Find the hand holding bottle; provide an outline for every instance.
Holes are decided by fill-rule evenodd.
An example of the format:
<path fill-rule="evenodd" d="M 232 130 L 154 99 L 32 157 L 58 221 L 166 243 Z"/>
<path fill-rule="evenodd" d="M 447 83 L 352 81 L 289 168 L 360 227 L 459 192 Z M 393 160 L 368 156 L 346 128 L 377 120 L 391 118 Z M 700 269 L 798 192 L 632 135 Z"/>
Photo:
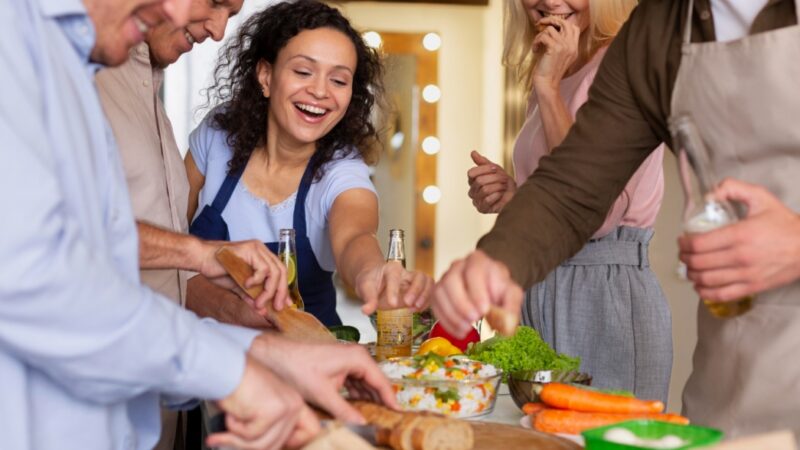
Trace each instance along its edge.
<path fill-rule="evenodd" d="M 357 276 L 355 289 L 358 295 L 364 302 L 362 312 L 367 315 L 371 314 L 377 310 L 387 310 L 405 307 L 417 311 L 426 309 L 433 286 L 433 280 L 426 274 L 416 271 L 408 271 L 397 261 L 388 261 L 363 272 Z"/>
<path fill-rule="evenodd" d="M 725 179 L 713 193 L 714 197 L 721 200 L 739 202 L 747 207 L 747 214 L 741 221 L 701 234 L 688 234 L 679 238 L 680 258 L 687 266 L 689 279 L 695 284 L 695 288 L 702 298 L 722 302 L 729 301 L 788 284 L 800 278 L 800 216 L 785 205 L 764 187 L 732 179 Z"/>

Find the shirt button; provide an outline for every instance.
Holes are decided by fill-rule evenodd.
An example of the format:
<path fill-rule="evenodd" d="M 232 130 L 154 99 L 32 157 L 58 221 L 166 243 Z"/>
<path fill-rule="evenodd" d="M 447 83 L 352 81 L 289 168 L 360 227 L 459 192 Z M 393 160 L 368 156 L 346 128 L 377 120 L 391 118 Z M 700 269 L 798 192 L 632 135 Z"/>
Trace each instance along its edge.
<path fill-rule="evenodd" d="M 706 21 L 704 20 L 708 20 L 711 18 L 711 14 L 709 10 L 702 10 L 700 13 L 700 19 Z"/>
<path fill-rule="evenodd" d="M 87 26 L 85 25 L 81 25 L 78 30 L 80 34 L 84 35 L 88 34 L 89 30 Z"/>
<path fill-rule="evenodd" d="M 148 87 L 149 85 L 149 81 L 145 80 L 143 80 L 142 83 L 144 87 Z"/>

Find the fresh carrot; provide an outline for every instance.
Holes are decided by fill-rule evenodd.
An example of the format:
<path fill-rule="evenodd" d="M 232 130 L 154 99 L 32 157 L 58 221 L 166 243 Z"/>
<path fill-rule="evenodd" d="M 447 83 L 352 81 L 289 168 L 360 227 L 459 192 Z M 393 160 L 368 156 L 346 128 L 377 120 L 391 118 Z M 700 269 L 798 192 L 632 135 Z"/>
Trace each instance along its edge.
<path fill-rule="evenodd" d="M 656 400 L 641 400 L 634 398 L 592 391 L 561 383 L 546 383 L 540 393 L 540 398 L 545 404 L 557 408 L 575 411 L 625 414 L 636 413 L 661 413 L 664 408 L 663 402 Z"/>
<path fill-rule="evenodd" d="M 535 414 L 548 407 L 544 403 L 540 402 L 527 402 L 522 407 L 522 411 L 527 415 Z"/>
<path fill-rule="evenodd" d="M 609 425 L 629 420 L 655 420 L 684 425 L 689 423 L 688 418 L 675 414 L 661 414 L 655 413 L 635 414 L 595 413 L 550 409 L 545 409 L 537 414 L 532 420 L 532 425 L 536 430 L 544 432 L 555 433 L 578 434 L 588 429 Z"/>

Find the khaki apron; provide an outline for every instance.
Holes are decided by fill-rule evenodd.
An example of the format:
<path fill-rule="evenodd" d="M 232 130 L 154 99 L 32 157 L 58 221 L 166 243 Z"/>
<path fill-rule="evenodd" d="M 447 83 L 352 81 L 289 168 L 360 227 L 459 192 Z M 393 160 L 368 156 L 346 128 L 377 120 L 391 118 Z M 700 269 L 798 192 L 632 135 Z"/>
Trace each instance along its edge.
<path fill-rule="evenodd" d="M 711 152 L 711 165 L 719 177 L 731 177 L 765 186 L 793 211 L 800 211 L 800 87 L 800 26 L 793 26 L 753 35 L 731 42 L 690 43 L 691 20 L 687 20 L 681 62 L 672 97 L 672 115 L 688 114 L 692 117 Z M 758 294 L 752 310 L 741 316 L 730 319 L 714 319 L 701 304 L 698 314 L 698 340 L 693 359 L 693 369 L 683 394 L 684 413 L 695 423 L 723 429 L 727 438 L 783 428 L 793 429 L 796 438 L 800 437 L 800 282 L 796 281 L 790 285 Z M 689 1 L 688 18 L 692 17 L 693 1 Z M 800 14 L 800 0 L 795 0 L 796 9 Z"/>

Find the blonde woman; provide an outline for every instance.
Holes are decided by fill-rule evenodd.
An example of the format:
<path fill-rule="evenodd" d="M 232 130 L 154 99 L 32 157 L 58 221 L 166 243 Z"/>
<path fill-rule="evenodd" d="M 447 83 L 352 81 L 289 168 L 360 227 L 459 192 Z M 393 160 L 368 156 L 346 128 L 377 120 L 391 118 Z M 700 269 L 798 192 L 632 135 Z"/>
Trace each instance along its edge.
<path fill-rule="evenodd" d="M 527 291 L 522 313 L 523 322 L 537 329 L 546 341 L 560 352 L 580 356 L 582 369 L 592 375 L 595 386 L 630 390 L 640 397 L 666 400 L 672 363 L 671 320 L 668 305 L 655 276 L 648 266 L 647 249 L 663 194 L 662 147 L 643 163 L 617 199 L 605 220 L 582 250 L 564 262 L 543 281 Z M 574 121 L 579 107 L 586 102 L 590 87 L 607 47 L 638 2 L 634 0 L 506 0 L 504 62 L 530 91 L 526 120 L 517 138 L 513 155 L 515 177 L 511 178 L 502 168 L 476 152 L 471 153 L 476 166 L 468 170 L 469 194 L 479 212 L 498 213 L 509 204 L 517 189 L 537 168 L 541 159 L 561 143 Z M 625 127 L 625 118 L 620 116 L 619 127 Z M 510 207 L 525 207 L 513 202 Z"/>

